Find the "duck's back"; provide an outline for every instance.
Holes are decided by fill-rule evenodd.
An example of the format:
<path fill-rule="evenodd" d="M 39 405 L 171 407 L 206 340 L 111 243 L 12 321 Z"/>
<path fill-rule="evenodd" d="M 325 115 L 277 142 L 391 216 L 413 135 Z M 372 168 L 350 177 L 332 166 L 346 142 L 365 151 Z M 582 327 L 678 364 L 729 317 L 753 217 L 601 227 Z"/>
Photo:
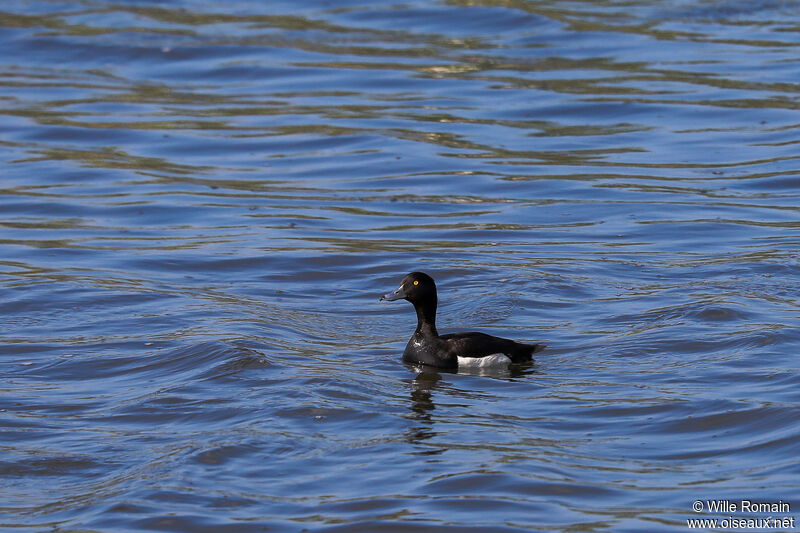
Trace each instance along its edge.
<path fill-rule="evenodd" d="M 461 357 L 478 358 L 496 354 L 503 354 L 507 356 L 514 362 L 530 361 L 540 345 L 531 345 L 519 343 L 512 340 L 494 336 L 479 332 L 463 332 L 465 333 L 447 334 L 439 337 L 447 347 L 448 351 L 456 354 Z"/>

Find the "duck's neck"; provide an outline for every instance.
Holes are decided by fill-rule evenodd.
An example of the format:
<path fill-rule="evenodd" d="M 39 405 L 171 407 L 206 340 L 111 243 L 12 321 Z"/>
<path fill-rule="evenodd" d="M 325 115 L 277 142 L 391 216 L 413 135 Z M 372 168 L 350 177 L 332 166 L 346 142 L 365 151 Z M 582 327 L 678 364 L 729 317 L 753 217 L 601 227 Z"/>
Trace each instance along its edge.
<path fill-rule="evenodd" d="M 418 322 L 416 333 L 421 333 L 426 336 L 438 336 L 435 324 L 436 319 L 437 299 L 415 303 L 415 309 L 417 314 Z"/>

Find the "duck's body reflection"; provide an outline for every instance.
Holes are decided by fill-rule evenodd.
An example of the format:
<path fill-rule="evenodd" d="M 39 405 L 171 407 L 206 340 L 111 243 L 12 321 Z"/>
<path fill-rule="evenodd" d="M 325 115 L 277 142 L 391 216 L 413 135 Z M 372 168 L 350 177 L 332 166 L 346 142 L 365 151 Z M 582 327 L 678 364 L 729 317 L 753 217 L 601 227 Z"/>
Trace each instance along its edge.
<path fill-rule="evenodd" d="M 410 395 L 409 407 L 410 411 L 409 418 L 419 423 L 405 432 L 406 441 L 412 444 L 426 446 L 415 453 L 423 455 L 435 455 L 440 454 L 447 450 L 447 446 L 436 446 L 427 441 L 437 436 L 439 432 L 435 430 L 436 418 L 433 412 L 436 410 L 435 395 L 443 393 L 446 395 L 448 390 L 452 388 L 452 383 L 447 379 L 447 375 L 473 375 L 488 376 L 506 379 L 514 379 L 534 371 L 530 366 L 522 367 L 515 365 L 509 368 L 499 369 L 490 372 L 486 369 L 468 369 L 467 372 L 443 369 L 417 364 L 406 364 L 408 368 L 417 374 L 409 383 Z M 469 395 L 468 391 L 453 391 L 459 395 Z"/>
<path fill-rule="evenodd" d="M 434 430 L 434 421 L 431 414 L 436 408 L 433 398 L 433 394 L 442 378 L 438 371 L 431 369 L 420 368 L 416 365 L 406 365 L 418 372 L 417 376 L 410 382 L 410 401 L 409 406 L 411 413 L 409 417 L 419 423 L 408 429 L 405 434 L 406 439 L 410 444 L 421 445 L 438 434 Z M 415 452 L 424 455 L 436 455 L 444 452 L 447 448 L 427 446 Z"/>

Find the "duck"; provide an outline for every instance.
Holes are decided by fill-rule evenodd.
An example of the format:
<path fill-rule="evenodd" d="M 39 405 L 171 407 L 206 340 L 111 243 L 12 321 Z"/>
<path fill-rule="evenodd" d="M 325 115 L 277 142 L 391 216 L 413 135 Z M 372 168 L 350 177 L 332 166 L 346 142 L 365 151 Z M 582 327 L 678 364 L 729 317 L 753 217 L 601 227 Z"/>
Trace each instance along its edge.
<path fill-rule="evenodd" d="M 404 299 L 413 304 L 417 315 L 417 326 L 403 353 L 403 361 L 412 364 L 420 364 L 445 369 L 457 369 L 459 365 L 481 367 L 499 364 L 520 363 L 533 360 L 533 354 L 545 348 L 543 344 L 526 344 L 478 332 L 468 332 L 440 335 L 436 328 L 436 313 L 438 301 L 436 285 L 432 277 L 422 272 L 411 272 L 405 276 L 397 289 L 380 297 L 379 301 L 393 301 Z"/>

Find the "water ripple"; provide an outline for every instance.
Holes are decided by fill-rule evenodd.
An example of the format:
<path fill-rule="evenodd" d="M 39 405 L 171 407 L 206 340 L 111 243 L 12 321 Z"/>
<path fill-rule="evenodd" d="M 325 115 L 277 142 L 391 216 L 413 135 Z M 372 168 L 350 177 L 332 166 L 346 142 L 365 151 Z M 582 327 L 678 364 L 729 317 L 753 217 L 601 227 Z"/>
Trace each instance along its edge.
<path fill-rule="evenodd" d="M 669 530 L 685 526 L 695 499 L 789 501 L 797 491 L 797 332 L 798 156 L 797 7 L 785 2 L 624 3 L 457 0 L 437 4 L 238 2 L 234 6 L 211 0 L 184 6 L 138 2 L 10 1 L 0 11 L 5 54 L 0 63 L 0 194 L 0 309 L 5 327 L 0 338 L 0 425 L 3 524 L 10 528 L 44 529 L 398 531 Z M 410 270 L 426 270 L 438 279 L 440 330 L 474 329 L 549 346 L 533 364 L 490 373 L 440 372 L 403 365 L 399 358 L 415 323 L 410 304 L 377 302 Z"/>

